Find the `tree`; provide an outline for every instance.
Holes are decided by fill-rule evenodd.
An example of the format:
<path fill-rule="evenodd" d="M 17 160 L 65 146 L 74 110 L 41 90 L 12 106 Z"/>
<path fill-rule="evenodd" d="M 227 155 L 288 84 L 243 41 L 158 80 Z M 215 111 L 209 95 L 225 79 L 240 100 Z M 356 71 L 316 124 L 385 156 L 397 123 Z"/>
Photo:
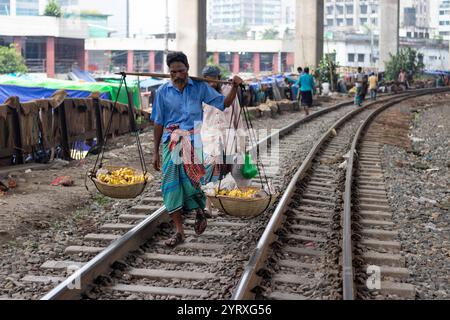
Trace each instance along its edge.
<path fill-rule="evenodd" d="M 269 28 L 271 29 L 267 29 L 263 32 L 262 37 L 263 40 L 273 40 L 278 38 L 279 33 L 280 32 L 273 28 Z"/>
<path fill-rule="evenodd" d="M 243 39 L 247 39 L 248 37 L 248 33 L 250 30 L 250 29 L 244 22 L 244 24 L 239 27 L 240 28 L 235 29 L 233 33 L 234 33 L 235 36 L 234 37 L 235 40 Z"/>
<path fill-rule="evenodd" d="M 401 70 L 404 69 L 407 73 L 411 72 L 413 76 L 417 74 L 422 71 L 425 66 L 423 62 L 423 54 L 419 53 L 415 50 L 408 47 L 409 48 L 402 48 L 397 55 L 390 55 L 390 60 L 386 63 L 386 67 L 385 78 L 389 81 L 396 80 Z"/>
<path fill-rule="evenodd" d="M 336 62 L 336 51 L 332 52 L 334 53 L 325 54 L 323 58 L 322 58 L 316 71 L 320 82 L 324 83 L 326 82 L 330 83 L 332 91 L 336 86 L 337 80 L 337 68 L 339 68 L 339 66 Z"/>
<path fill-rule="evenodd" d="M 0 46 L 0 74 L 17 73 L 23 73 L 27 72 L 27 68 L 22 57 L 16 52 L 16 48 L 12 44 L 10 47 Z"/>
<path fill-rule="evenodd" d="M 45 16 L 60 17 L 62 16 L 62 11 L 60 5 L 54 0 L 50 0 L 45 9 L 44 14 Z"/>

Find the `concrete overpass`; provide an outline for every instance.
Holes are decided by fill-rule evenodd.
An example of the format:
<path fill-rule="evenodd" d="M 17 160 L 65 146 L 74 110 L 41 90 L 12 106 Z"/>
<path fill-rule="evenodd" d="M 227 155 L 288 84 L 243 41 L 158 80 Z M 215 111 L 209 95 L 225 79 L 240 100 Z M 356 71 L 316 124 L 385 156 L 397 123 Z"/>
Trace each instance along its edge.
<path fill-rule="evenodd" d="M 177 9 L 177 50 L 183 51 L 187 54 L 190 61 L 191 70 L 191 74 L 195 75 L 199 75 L 206 61 L 206 37 L 207 15 L 206 10 L 207 4 L 207 0 L 178 0 Z M 296 22 L 295 59 L 296 66 L 317 66 L 323 56 L 324 12 L 324 0 L 296 0 Z M 380 68 L 384 71 L 384 62 L 389 59 L 389 54 L 396 54 L 399 46 L 399 32 L 398 34 L 399 20 L 400 0 L 380 0 L 380 22 L 381 26 L 380 31 Z"/>

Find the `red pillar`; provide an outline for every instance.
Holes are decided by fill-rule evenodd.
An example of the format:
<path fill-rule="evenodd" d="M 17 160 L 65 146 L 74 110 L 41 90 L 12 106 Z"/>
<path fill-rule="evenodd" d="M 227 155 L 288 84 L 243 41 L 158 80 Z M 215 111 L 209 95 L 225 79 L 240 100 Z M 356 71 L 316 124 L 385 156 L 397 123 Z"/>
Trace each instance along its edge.
<path fill-rule="evenodd" d="M 127 72 L 133 72 L 134 68 L 134 51 L 130 50 L 128 50 L 127 59 Z"/>
<path fill-rule="evenodd" d="M 259 74 L 260 72 L 260 53 L 254 53 L 253 58 L 253 71 L 255 74 Z"/>
<path fill-rule="evenodd" d="M 274 53 L 273 55 L 272 70 L 274 74 L 276 74 L 280 72 L 279 67 L 279 55 L 278 53 Z"/>
<path fill-rule="evenodd" d="M 220 63 L 220 56 L 219 52 L 214 52 L 214 64 L 219 65 Z"/>
<path fill-rule="evenodd" d="M 293 53 L 287 53 L 286 62 L 288 69 L 291 67 L 293 67 L 295 64 L 295 54 Z"/>
<path fill-rule="evenodd" d="M 46 72 L 48 77 L 50 78 L 54 78 L 55 76 L 55 38 L 53 37 L 47 37 L 46 48 Z"/>
<path fill-rule="evenodd" d="M 89 68 L 89 53 L 86 49 L 84 52 L 85 66 L 85 70 L 90 71 Z"/>
<path fill-rule="evenodd" d="M 239 53 L 234 53 L 233 60 L 233 72 L 234 74 L 238 74 L 240 70 L 240 60 Z"/>
<path fill-rule="evenodd" d="M 156 54 L 155 51 L 150 51 L 149 54 L 149 72 L 153 73 L 154 71 L 155 73 L 155 58 Z"/>

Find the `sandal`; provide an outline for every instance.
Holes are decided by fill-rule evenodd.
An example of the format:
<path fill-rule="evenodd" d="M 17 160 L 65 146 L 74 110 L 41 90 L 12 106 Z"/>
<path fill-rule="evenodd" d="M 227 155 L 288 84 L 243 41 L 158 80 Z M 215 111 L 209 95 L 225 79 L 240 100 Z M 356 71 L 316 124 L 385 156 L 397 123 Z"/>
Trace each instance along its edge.
<path fill-rule="evenodd" d="M 199 235 L 203 234 L 207 226 L 207 219 L 203 210 L 198 210 L 196 215 L 195 226 L 194 224 L 194 229 L 197 235 Z"/>
<path fill-rule="evenodd" d="M 176 234 L 172 236 L 172 237 L 167 240 L 166 239 L 165 245 L 171 248 L 173 248 L 180 244 L 184 243 L 185 239 L 183 237 L 181 233 L 176 233 Z"/>

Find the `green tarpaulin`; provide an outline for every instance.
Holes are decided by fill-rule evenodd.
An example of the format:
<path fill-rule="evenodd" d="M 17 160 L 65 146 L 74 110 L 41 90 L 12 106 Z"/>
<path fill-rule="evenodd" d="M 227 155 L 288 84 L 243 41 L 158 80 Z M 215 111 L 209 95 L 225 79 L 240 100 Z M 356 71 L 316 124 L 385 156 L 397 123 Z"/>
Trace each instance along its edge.
<path fill-rule="evenodd" d="M 41 80 L 31 80 L 8 76 L 0 76 L 0 85 L 7 85 L 25 88 L 41 88 L 57 90 L 65 90 L 91 92 L 99 92 L 102 94 L 108 93 L 112 101 L 115 101 L 119 90 L 119 84 L 114 83 L 96 82 L 83 82 L 52 79 L 48 78 Z M 128 89 L 133 92 L 133 98 L 135 107 L 139 109 L 140 107 L 139 91 L 138 86 L 134 83 L 127 83 Z M 128 104 L 128 99 L 123 85 L 122 87 L 118 101 L 124 104 Z"/>

